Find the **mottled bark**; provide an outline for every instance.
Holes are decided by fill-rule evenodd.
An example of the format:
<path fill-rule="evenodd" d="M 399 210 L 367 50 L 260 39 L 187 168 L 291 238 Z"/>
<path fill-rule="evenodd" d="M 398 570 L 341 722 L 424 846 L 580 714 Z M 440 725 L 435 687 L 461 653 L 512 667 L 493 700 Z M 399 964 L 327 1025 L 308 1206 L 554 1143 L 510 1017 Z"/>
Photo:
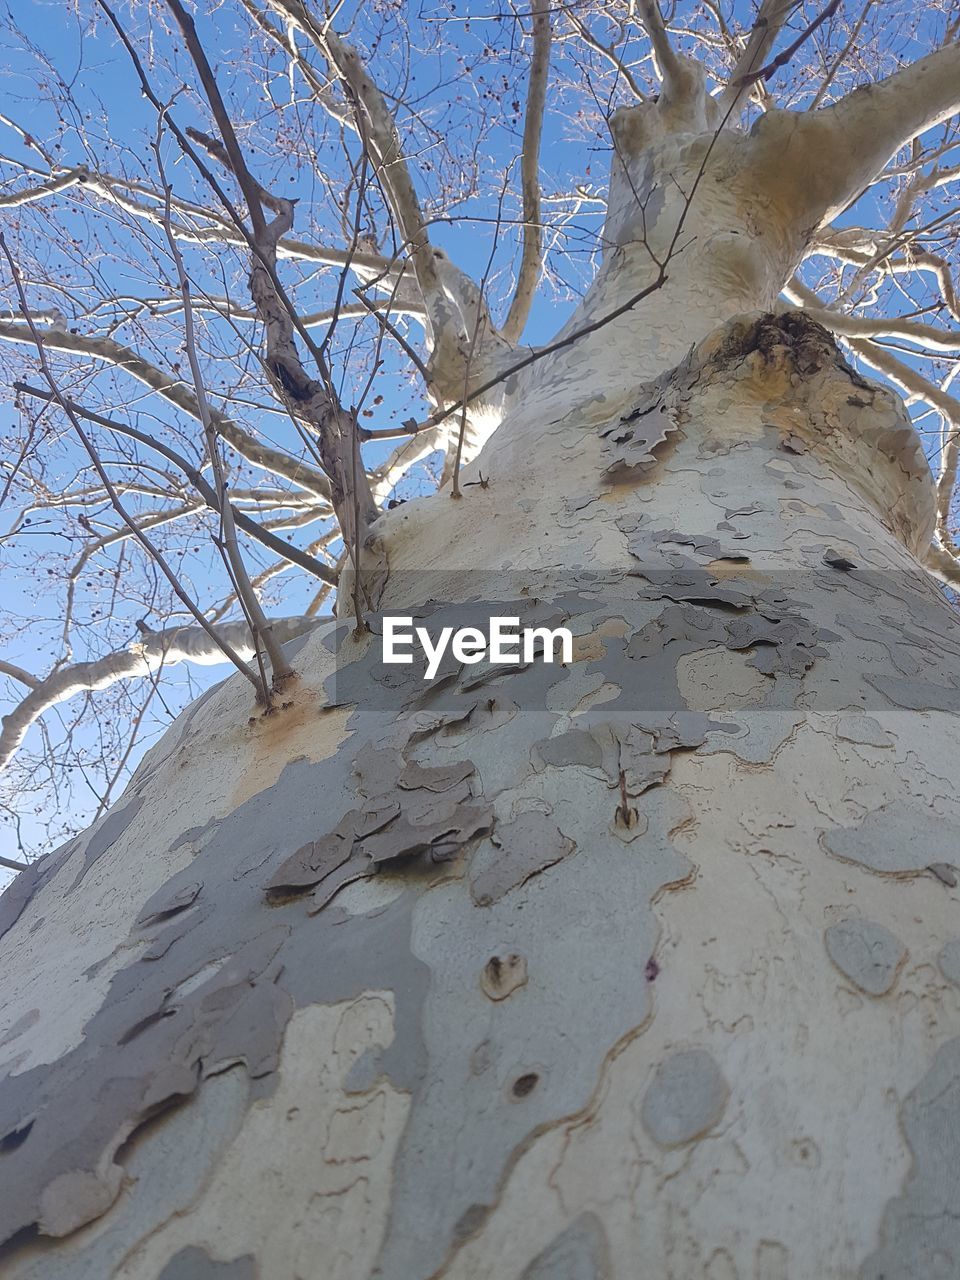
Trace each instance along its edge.
<path fill-rule="evenodd" d="M 382 603 L 438 626 L 505 612 L 539 623 L 565 618 L 578 637 L 572 664 L 509 669 L 446 665 L 435 683 L 379 664 L 377 638 L 331 627 L 297 642 L 299 682 L 284 714 L 251 720 L 247 693 L 234 678 L 195 704 L 145 760 L 120 804 L 85 835 L 22 875 L 0 902 L 6 1022 L 2 1117 L 4 1280 L 210 1276 L 352 1280 L 633 1280 L 639 1274 L 688 1280 L 874 1279 L 956 1274 L 960 985 L 956 873 L 960 812 L 953 776 L 960 746 L 960 624 L 920 562 L 935 529 L 936 489 L 903 405 L 847 366 L 823 328 L 772 306 L 814 231 L 777 198 L 776 160 L 764 136 L 710 132 L 709 107 L 666 99 L 619 116 L 606 262 L 570 333 L 638 294 L 656 271 L 647 250 L 668 245 L 694 180 L 701 190 L 665 287 L 610 323 L 515 375 L 503 389 L 503 424 L 465 476 L 489 478 L 458 504 L 441 496 L 400 506 L 375 524 L 390 570 Z"/>

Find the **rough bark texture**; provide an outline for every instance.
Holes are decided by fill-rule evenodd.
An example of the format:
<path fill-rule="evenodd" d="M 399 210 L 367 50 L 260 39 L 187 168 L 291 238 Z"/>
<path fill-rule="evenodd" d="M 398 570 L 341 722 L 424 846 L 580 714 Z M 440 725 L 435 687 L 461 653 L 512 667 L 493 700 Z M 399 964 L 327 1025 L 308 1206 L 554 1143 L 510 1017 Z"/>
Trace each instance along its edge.
<path fill-rule="evenodd" d="M 960 750 L 960 625 L 917 559 L 932 533 L 936 504 L 927 465 L 901 403 L 851 370 L 817 324 L 769 311 L 837 184 L 792 215 L 795 156 L 779 190 L 768 123 L 757 137 L 719 136 L 667 286 L 615 322 L 518 374 L 505 388 L 503 424 L 476 463 L 490 485 L 402 506 L 376 524 L 391 569 L 382 604 L 439 623 L 498 611 L 538 622 L 566 618 L 578 637 L 572 664 L 506 670 L 448 665 L 430 686 L 409 668 L 387 681 L 373 640 L 333 626 L 294 643 L 301 680 L 285 713 L 251 721 L 248 691 L 234 678 L 198 701 L 145 760 L 122 801 L 88 833 L 22 875 L 0 901 L 3 998 L 4 1280 L 214 1280 L 633 1280 L 639 1274 L 683 1280 L 898 1280 L 959 1274 L 960 951 L 956 880 L 960 809 L 952 776 Z M 637 293 L 654 274 L 632 214 L 640 191 L 650 242 L 665 243 L 714 137 L 695 113 L 671 122 L 669 102 L 620 118 L 605 267 L 574 322 L 579 327 Z"/>

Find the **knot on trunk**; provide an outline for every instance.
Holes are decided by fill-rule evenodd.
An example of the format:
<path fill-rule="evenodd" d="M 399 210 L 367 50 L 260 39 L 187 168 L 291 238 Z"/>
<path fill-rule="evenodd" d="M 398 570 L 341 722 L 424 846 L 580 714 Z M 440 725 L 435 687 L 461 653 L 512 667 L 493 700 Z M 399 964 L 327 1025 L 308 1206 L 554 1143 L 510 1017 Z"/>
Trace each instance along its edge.
<path fill-rule="evenodd" d="M 731 369 L 745 363 L 752 374 L 758 362 L 749 360 L 749 356 L 758 355 L 762 364 L 808 377 L 832 365 L 845 374 L 855 386 L 872 390 L 874 386 L 864 378 L 846 361 L 833 336 L 827 329 L 801 312 L 790 311 L 779 314 L 766 312 L 756 317 L 744 316 L 734 318 L 720 333 L 707 339 L 701 349 L 707 363 L 718 369 Z"/>
<path fill-rule="evenodd" d="M 712 333 L 690 354 L 690 393 L 705 398 L 695 411 L 686 403 L 678 425 L 690 418 L 711 426 L 711 435 L 729 445 L 766 435 L 778 451 L 793 456 L 811 453 L 843 480 L 870 499 L 882 521 L 911 549 L 927 547 L 932 535 L 936 493 L 921 441 L 900 398 L 888 387 L 864 377 L 846 361 L 829 330 L 798 310 L 778 314 L 740 315 Z"/>
<path fill-rule="evenodd" d="M 270 364 L 270 370 L 283 393 L 289 399 L 302 404 L 311 401 L 317 392 L 323 389 L 314 380 L 308 377 L 299 362 L 278 356 Z"/>

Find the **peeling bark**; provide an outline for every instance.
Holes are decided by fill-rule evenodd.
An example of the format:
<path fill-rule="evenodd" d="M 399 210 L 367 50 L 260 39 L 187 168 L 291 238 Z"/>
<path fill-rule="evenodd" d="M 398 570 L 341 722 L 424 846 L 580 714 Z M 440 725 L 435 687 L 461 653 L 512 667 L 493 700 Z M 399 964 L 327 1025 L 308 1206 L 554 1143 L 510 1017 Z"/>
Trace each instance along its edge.
<path fill-rule="evenodd" d="M 121 804 L 88 833 L 22 875 L 1 901 L 5 1016 L 0 1138 L 9 1191 L 0 1205 L 4 1275 L 17 1280 L 200 1274 L 350 1280 L 633 1280 L 638 1271 L 677 1277 L 908 1277 L 957 1267 L 954 1098 L 960 1085 L 956 889 L 947 876 L 960 848 L 960 807 L 951 773 L 960 745 L 960 622 L 920 562 L 936 526 L 936 489 L 902 403 L 852 370 L 820 325 L 772 307 L 812 232 L 754 184 L 768 158 L 763 138 L 706 132 L 708 105 L 669 96 L 620 116 L 607 259 L 574 324 L 585 324 L 650 280 L 651 262 L 636 245 L 626 186 L 646 191 L 650 243 L 668 241 L 679 189 L 711 159 L 689 221 L 692 240 L 662 293 L 506 382 L 502 426 L 471 467 L 490 479 L 458 505 L 439 498 L 403 505 L 373 526 L 391 568 L 380 607 L 437 628 L 502 614 L 574 631 L 574 661 L 500 668 L 444 662 L 435 681 L 380 663 L 377 638 L 332 625 L 297 641 L 300 679 L 291 708 L 254 724 L 235 680 L 205 696 L 146 757 Z"/>

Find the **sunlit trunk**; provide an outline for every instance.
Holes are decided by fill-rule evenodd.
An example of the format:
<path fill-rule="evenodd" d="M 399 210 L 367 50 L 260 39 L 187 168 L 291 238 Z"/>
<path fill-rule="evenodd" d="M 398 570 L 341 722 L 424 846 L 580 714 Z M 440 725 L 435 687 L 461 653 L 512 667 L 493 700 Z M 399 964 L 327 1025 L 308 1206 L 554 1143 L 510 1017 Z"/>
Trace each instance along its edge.
<path fill-rule="evenodd" d="M 773 196 L 748 197 L 735 140 L 720 139 L 699 179 L 713 134 L 696 132 L 636 151 L 629 186 L 647 211 L 640 231 L 615 183 L 602 274 L 566 333 L 599 319 L 649 286 L 695 181 L 699 185 L 663 286 L 619 318 L 516 375 L 505 387 L 503 424 L 462 478 L 471 485 L 392 510 L 377 526 L 391 572 L 381 606 L 436 628 L 506 615 L 575 632 L 573 662 L 506 668 L 445 664 L 435 681 L 380 663 L 379 631 L 356 641 L 348 624 L 289 646 L 300 678 L 283 713 L 260 719 L 236 677 L 197 702 L 148 756 L 114 812 L 3 895 L 4 1081 L 1 1085 L 4 1279 L 441 1280 L 786 1280 L 952 1276 L 957 1268 L 955 1102 L 960 1076 L 960 936 L 954 870 L 960 843 L 960 626 L 915 556 L 930 541 L 934 500 L 927 466 L 902 404 L 845 365 L 826 333 L 803 319 L 768 314 L 804 240 Z"/>

